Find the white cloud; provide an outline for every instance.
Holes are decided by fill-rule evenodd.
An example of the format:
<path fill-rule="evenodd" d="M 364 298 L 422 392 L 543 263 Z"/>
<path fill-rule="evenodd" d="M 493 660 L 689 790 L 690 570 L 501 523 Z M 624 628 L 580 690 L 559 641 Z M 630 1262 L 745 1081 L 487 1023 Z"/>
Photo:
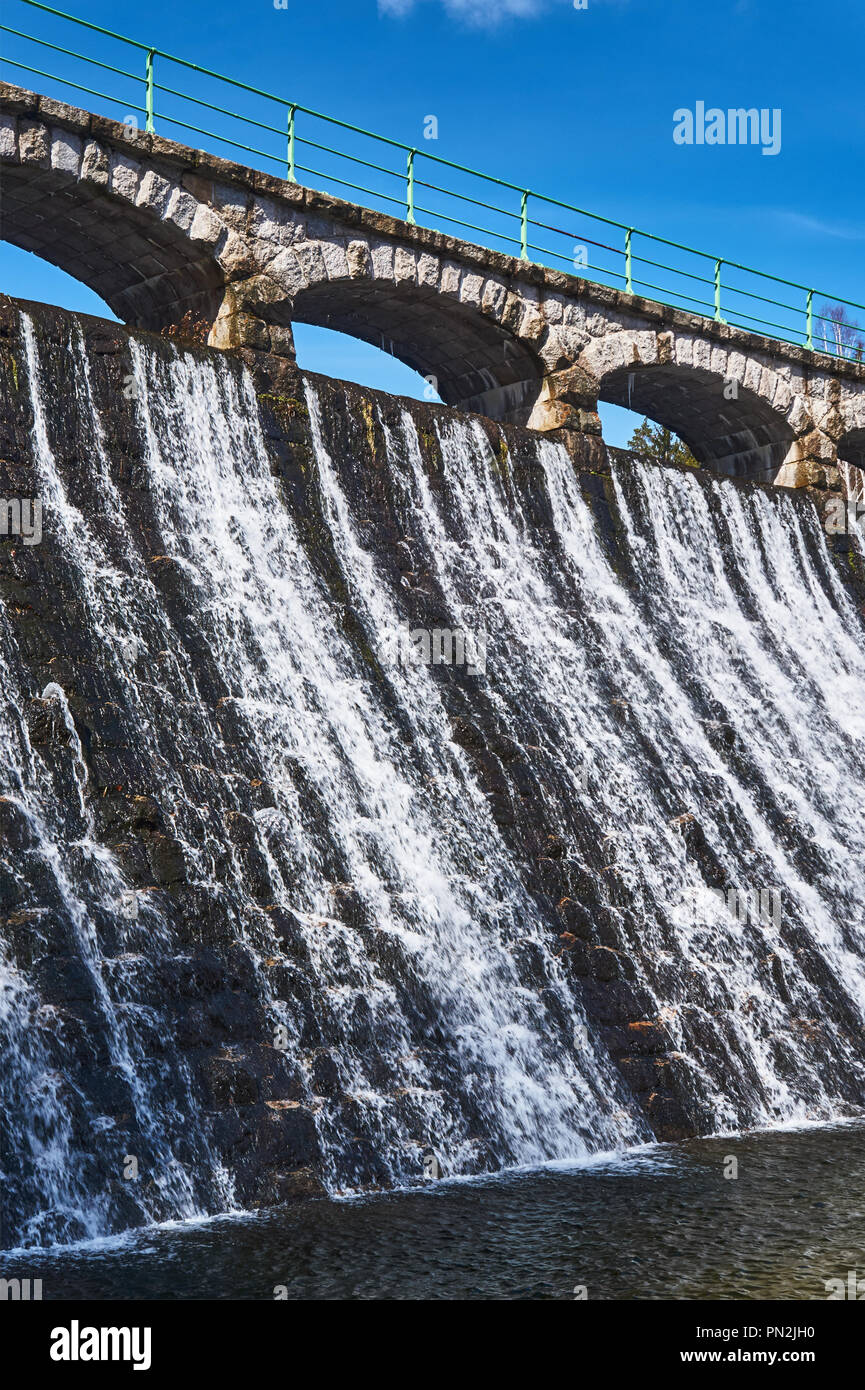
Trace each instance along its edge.
<path fill-rule="evenodd" d="M 847 224 L 839 220 L 829 221 L 793 211 L 782 211 L 780 214 L 783 219 L 806 232 L 846 240 L 859 241 L 863 240 L 863 233 L 861 228 Z"/>
<path fill-rule="evenodd" d="M 572 4 L 572 0 L 441 0 L 447 13 L 456 20 L 475 27 L 493 27 L 508 19 L 533 18 L 549 8 L 551 4 Z M 377 0 L 380 14 L 395 17 L 403 17 L 415 8 L 420 0 Z"/>

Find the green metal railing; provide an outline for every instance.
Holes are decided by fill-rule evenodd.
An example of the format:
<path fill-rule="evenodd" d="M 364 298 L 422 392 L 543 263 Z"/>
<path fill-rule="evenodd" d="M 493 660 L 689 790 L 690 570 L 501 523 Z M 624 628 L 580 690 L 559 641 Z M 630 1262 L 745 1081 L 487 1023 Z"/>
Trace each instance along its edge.
<path fill-rule="evenodd" d="M 721 322 L 847 359 L 862 360 L 865 334 L 848 312 L 865 313 L 865 305 L 727 260 L 603 216 L 326 115 L 33 0 L 6 0 L 6 7 L 21 3 L 39 34 L 1 23 L 0 71 L 11 69 L 108 104 L 131 124 L 175 138 L 201 137 L 221 153 L 227 148 L 290 180 L 331 192 L 454 235 L 482 238 L 481 244 L 548 265 Z M 61 43 L 67 24 L 87 31 L 104 56 L 77 52 Z M 92 68 L 111 74 L 116 91 L 108 93 L 90 85 Z M 25 60 L 38 57 L 44 49 L 55 55 L 52 72 Z M 108 61 L 118 45 L 129 66 Z"/>

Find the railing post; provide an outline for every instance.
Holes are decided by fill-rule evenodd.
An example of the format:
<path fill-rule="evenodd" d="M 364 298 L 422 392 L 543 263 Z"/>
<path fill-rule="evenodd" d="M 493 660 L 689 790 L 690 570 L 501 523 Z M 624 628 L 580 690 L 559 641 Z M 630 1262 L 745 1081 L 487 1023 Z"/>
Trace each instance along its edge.
<path fill-rule="evenodd" d="M 525 190 L 522 194 L 521 203 L 521 208 L 520 259 L 528 261 L 528 223 L 527 210 L 529 191 Z"/>
<path fill-rule="evenodd" d="M 406 221 L 410 224 L 415 224 L 414 203 L 414 157 L 417 152 L 414 148 L 408 152 L 407 165 Z"/>
<path fill-rule="evenodd" d="M 721 273 L 722 259 L 717 259 L 715 263 L 714 282 L 714 318 L 716 322 L 722 322 L 721 309 Z"/>
<path fill-rule="evenodd" d="M 287 154 L 287 178 L 289 182 L 297 183 L 295 171 L 295 122 L 296 104 L 289 105 L 287 129 L 288 133 Z"/>
<path fill-rule="evenodd" d="M 808 290 L 807 295 L 806 320 L 806 346 L 809 350 L 813 350 L 813 290 Z"/>
<path fill-rule="evenodd" d="M 627 294 L 633 294 L 632 269 L 632 236 L 633 228 L 626 229 L 625 249 L 626 289 Z"/>
<path fill-rule="evenodd" d="M 154 133 L 155 128 L 154 123 L 154 59 L 155 55 L 154 50 L 148 50 L 146 58 L 146 95 L 145 100 L 146 120 L 145 127 L 146 133 Z"/>

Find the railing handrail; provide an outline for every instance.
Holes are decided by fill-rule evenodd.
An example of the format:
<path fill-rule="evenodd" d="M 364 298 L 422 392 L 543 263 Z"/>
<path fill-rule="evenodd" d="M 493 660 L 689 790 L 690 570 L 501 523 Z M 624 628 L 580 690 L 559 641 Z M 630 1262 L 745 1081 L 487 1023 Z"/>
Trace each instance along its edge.
<path fill-rule="evenodd" d="M 805 338 L 805 347 L 814 349 L 814 323 L 838 323 L 830 317 L 813 311 L 815 294 L 839 307 L 865 311 L 865 306 L 804 284 L 721 257 L 591 211 L 342 120 L 221 73 L 36 0 L 20 0 L 24 4 L 125 45 L 145 55 L 144 77 L 1 23 L 1 31 L 145 85 L 145 105 L 131 108 L 146 115 L 146 129 L 154 132 L 156 118 L 286 166 L 289 179 L 296 181 L 296 171 L 324 178 L 389 203 L 400 203 L 396 198 L 295 162 L 295 148 L 298 144 L 405 181 L 405 219 L 412 224 L 419 212 L 505 242 L 517 239 L 446 213 L 421 207 L 416 200 L 416 191 L 421 188 L 519 222 L 519 255 L 524 260 L 531 261 L 530 250 L 567 262 L 565 254 L 529 241 L 529 228 L 538 228 L 594 246 L 624 258 L 624 273 L 601 266 L 592 267 L 625 284 L 628 292 L 635 293 L 635 285 L 709 309 L 705 316 L 722 322 L 722 296 L 739 296 L 806 318 L 803 330 L 759 319 L 727 303 L 725 313 L 757 324 L 758 328 L 777 328 L 787 342 Z M 288 112 L 287 125 L 275 127 L 155 81 L 153 60 L 159 59 L 276 104 Z M 154 100 L 159 91 L 288 140 L 285 160 L 156 110 Z M 296 135 L 296 120 L 298 113 L 406 154 L 406 170 L 402 173 Z M 427 182 L 415 174 L 415 157 L 520 195 L 520 211 L 515 212 Z M 599 223 L 625 233 L 624 250 L 539 221 L 528 215 L 529 199 Z M 632 249 L 636 237 L 712 263 L 711 279 L 643 257 Z M 722 268 L 796 290 L 807 297 L 803 306 L 795 306 L 722 282 Z M 635 264 L 653 267 L 677 277 L 714 287 L 712 302 L 634 277 Z M 120 105 L 121 99 L 2 56 L 0 61 Z M 824 332 L 822 350 L 841 357 L 854 350 L 861 361 L 864 341 L 835 344 L 841 351 L 833 352 Z M 850 335 L 863 331 L 855 324 L 842 324 Z"/>

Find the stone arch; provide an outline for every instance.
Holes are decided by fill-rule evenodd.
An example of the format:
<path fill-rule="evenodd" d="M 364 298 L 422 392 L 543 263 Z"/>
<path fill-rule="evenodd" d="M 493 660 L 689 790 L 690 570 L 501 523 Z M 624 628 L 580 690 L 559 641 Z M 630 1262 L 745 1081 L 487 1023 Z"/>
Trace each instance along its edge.
<path fill-rule="evenodd" d="M 435 248 L 406 244 L 405 229 L 388 218 L 363 213 L 353 228 L 335 213 L 358 213 L 308 191 L 188 150 L 160 138 L 18 89 L 4 87 L 0 123 L 0 162 L 4 182 L 3 237 L 52 262 L 99 293 L 123 322 L 159 332 L 174 325 L 218 348 L 244 346 L 293 354 L 292 319 L 329 327 L 386 348 L 420 374 L 433 377 L 445 402 L 505 419 L 524 420 L 538 394 L 545 371 L 563 356 L 554 331 L 542 319 L 537 288 L 519 285 L 514 276 L 453 260 L 448 239 L 434 235 Z"/>
<path fill-rule="evenodd" d="M 444 402 L 503 418 L 523 418 L 539 392 L 545 368 L 538 354 L 494 314 L 485 312 L 483 305 L 464 303 L 459 297 L 442 295 L 436 286 L 413 279 L 387 281 L 368 275 L 323 279 L 309 284 L 292 296 L 290 314 L 292 320 L 334 329 L 383 348 L 425 377 L 432 377 Z"/>
<path fill-rule="evenodd" d="M 794 395 L 771 366 L 709 341 L 644 330 L 636 332 L 615 332 L 590 344 L 580 356 L 580 365 L 597 378 L 599 400 L 629 408 L 676 432 L 700 463 L 728 476 L 774 480 L 793 452 L 799 433 L 789 417 L 794 414 Z"/>
<path fill-rule="evenodd" d="M 3 235 L 92 286 L 126 323 L 158 331 L 173 327 L 219 348 L 245 346 L 291 356 L 293 317 L 385 345 L 417 372 L 434 377 L 447 403 L 539 429 L 567 428 L 598 434 L 597 398 L 635 407 L 679 432 L 702 462 L 730 475 L 765 477 L 796 487 L 830 477 L 844 433 L 865 426 L 865 365 L 832 358 L 465 242 L 118 123 L 6 83 L 0 83 L 0 169 L 4 182 Z"/>
<path fill-rule="evenodd" d="M 213 323 L 227 277 L 222 258 L 231 236 L 218 217 L 147 160 L 136 158 L 135 133 L 130 131 L 128 154 L 63 128 L 21 118 L 15 130 L 7 121 L 0 150 L 3 188 L 2 238 L 47 260 L 97 292 L 121 320 L 135 327 L 158 330 L 183 321 Z"/>

